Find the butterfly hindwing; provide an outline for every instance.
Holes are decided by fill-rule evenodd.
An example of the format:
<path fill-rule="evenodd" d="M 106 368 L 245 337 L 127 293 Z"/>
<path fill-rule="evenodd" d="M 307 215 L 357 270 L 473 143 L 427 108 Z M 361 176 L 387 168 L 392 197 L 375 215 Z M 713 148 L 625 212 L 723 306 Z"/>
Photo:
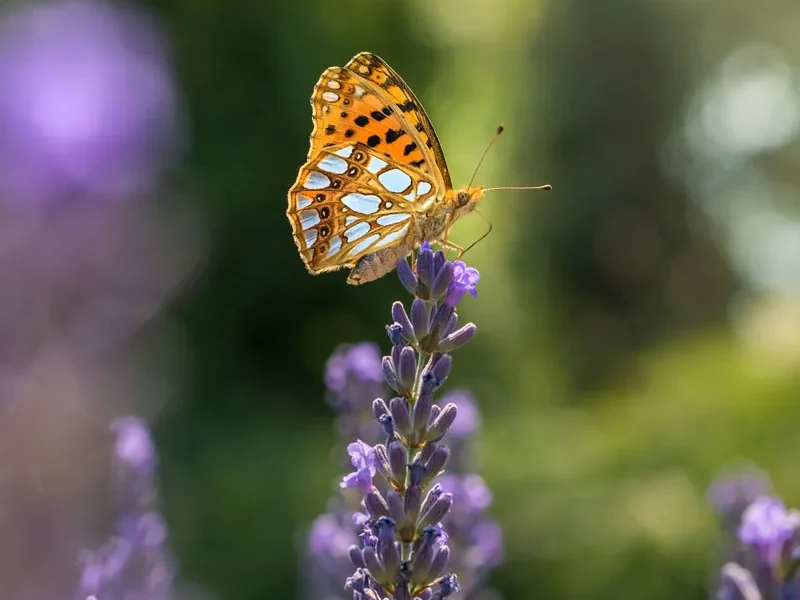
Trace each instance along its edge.
<path fill-rule="evenodd" d="M 416 218 L 435 193 L 434 183 L 405 165 L 398 165 L 379 155 L 367 145 L 358 142 L 323 148 L 304 166 L 290 192 L 290 205 L 287 213 L 292 224 L 296 244 L 308 268 L 314 273 L 354 266 L 362 256 L 403 242 L 415 234 Z"/>

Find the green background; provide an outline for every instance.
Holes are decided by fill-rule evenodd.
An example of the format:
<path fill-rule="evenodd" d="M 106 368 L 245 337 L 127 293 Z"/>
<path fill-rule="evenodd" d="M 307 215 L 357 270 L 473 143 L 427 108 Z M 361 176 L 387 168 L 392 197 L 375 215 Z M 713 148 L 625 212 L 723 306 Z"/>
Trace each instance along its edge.
<path fill-rule="evenodd" d="M 337 442 L 322 382 L 323 362 L 339 343 L 374 339 L 384 346 L 391 302 L 406 297 L 394 275 L 358 289 L 345 285 L 345 272 L 310 277 L 299 260 L 285 215 L 286 193 L 306 155 L 311 124 L 309 97 L 320 72 L 365 49 L 384 57 L 416 92 L 437 128 L 456 186 L 466 182 L 498 122 L 507 128 L 477 177 L 482 185 L 554 184 L 554 192 L 495 192 L 483 201 L 481 211 L 493 223 L 493 233 L 464 257 L 482 273 L 478 300 L 466 299 L 461 315 L 479 325 L 476 340 L 456 355 L 450 386 L 468 386 L 477 394 L 485 416 L 480 469 L 496 496 L 491 512 L 505 528 L 507 559 L 491 580 L 505 598 L 704 598 L 715 562 L 716 523 L 704 500 L 706 486 L 722 468 L 748 458 L 768 469 L 788 501 L 800 494 L 796 469 L 800 343 L 789 333 L 800 329 L 790 286 L 760 286 L 733 234 L 746 215 L 723 216 L 733 191 L 747 184 L 754 209 L 766 204 L 797 222 L 797 139 L 786 122 L 783 142 L 741 148 L 709 135 L 703 95 L 727 73 L 727 56 L 742 50 L 745 73 L 798 62 L 797 7 L 793 2 L 598 0 L 351 0 L 294 2 L 178 0 L 150 3 L 170 35 L 191 141 L 170 185 L 186 192 L 207 225 L 205 266 L 169 308 L 180 338 L 179 393 L 154 422 L 161 459 L 161 498 L 183 574 L 226 600 L 299 597 L 299 533 L 324 507 L 340 473 L 330 450 Z M 486 221 L 471 215 L 454 229 L 453 239 L 465 246 L 486 231 Z M 761 104 L 744 104 L 731 123 L 749 123 Z M 772 48 L 764 59 L 751 45 Z"/>

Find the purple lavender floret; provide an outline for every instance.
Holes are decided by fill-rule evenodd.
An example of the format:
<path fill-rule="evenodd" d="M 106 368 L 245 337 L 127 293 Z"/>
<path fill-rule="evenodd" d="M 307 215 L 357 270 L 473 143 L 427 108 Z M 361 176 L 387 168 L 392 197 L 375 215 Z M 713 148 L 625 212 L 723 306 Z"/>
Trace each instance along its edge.
<path fill-rule="evenodd" d="M 800 550 L 797 533 L 800 528 L 800 511 L 787 509 L 784 503 L 777 497 L 759 494 L 741 514 L 741 521 L 736 532 L 736 541 L 739 545 L 738 552 L 727 551 L 734 557 L 721 566 L 716 598 L 720 600 L 768 600 L 772 599 L 793 600 L 800 598 L 800 585 L 797 575 L 800 564 Z M 727 520 L 723 512 L 723 524 Z M 759 476 L 760 484 L 765 480 Z"/>
<path fill-rule="evenodd" d="M 367 494 L 372 488 L 372 479 L 375 475 L 376 471 L 376 462 L 375 451 L 373 447 L 360 440 L 358 440 L 348 445 L 347 449 L 353 467 L 355 471 L 343 477 L 340 486 L 343 488 L 359 488 L 363 494 Z"/>
<path fill-rule="evenodd" d="M 764 563 L 772 565 L 777 564 L 789 543 L 794 540 L 800 525 L 800 512 L 793 510 L 789 511 L 779 498 L 767 496 L 760 496 L 745 510 L 738 532 L 739 541 L 752 548 L 757 555 Z"/>

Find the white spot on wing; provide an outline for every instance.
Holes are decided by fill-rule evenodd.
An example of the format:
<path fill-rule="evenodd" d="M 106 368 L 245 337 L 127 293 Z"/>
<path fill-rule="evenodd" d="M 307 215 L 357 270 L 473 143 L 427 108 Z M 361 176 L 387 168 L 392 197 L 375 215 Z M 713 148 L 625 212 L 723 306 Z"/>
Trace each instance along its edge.
<path fill-rule="evenodd" d="M 340 236 L 335 236 L 330 239 L 329 245 L 330 243 L 329 249 L 325 257 L 330 257 L 336 254 L 340 250 L 342 246 L 342 242 Z"/>
<path fill-rule="evenodd" d="M 358 98 L 362 97 L 364 93 L 364 89 L 356 84 L 355 89 L 355 97 Z"/>
<path fill-rule="evenodd" d="M 344 158 L 349 158 L 352 154 L 354 147 L 352 146 L 347 146 L 335 152 L 335 154 Z"/>
<path fill-rule="evenodd" d="M 344 159 L 337 156 L 328 155 L 318 163 L 318 168 L 319 168 L 330 173 L 342 174 L 346 171 L 348 166 L 346 161 Z"/>
<path fill-rule="evenodd" d="M 377 223 L 382 226 L 386 226 L 398 223 L 410 218 L 410 214 L 404 213 L 406 214 L 398 214 L 384 215 L 377 218 Z"/>
<path fill-rule="evenodd" d="M 331 80 L 327 82 L 327 86 L 332 89 L 340 89 L 340 83 L 336 81 Z"/>
<path fill-rule="evenodd" d="M 382 200 L 376 195 L 366 195 L 358 193 L 351 193 L 342 197 L 341 202 L 354 211 L 363 214 L 371 214 L 377 211 Z"/>
<path fill-rule="evenodd" d="M 431 184 L 426 181 L 420 181 L 417 187 L 417 192 L 418 196 L 423 196 L 428 193 L 431 189 Z"/>
<path fill-rule="evenodd" d="M 370 231 L 370 225 L 366 222 L 363 221 L 345 230 L 344 235 L 348 242 L 352 242 L 358 239 Z"/>
<path fill-rule="evenodd" d="M 345 225 L 348 226 L 358 220 L 358 217 L 356 217 L 351 215 L 346 217 L 345 221 Z"/>
<path fill-rule="evenodd" d="M 307 249 L 311 247 L 316 242 L 317 238 L 317 229 L 310 229 L 304 232 L 305 249 Z"/>
<path fill-rule="evenodd" d="M 390 192 L 395 193 L 399 193 L 406 189 L 411 183 L 411 177 L 404 172 L 398 169 L 392 169 L 381 174 L 378 178 L 381 184 Z"/>
<path fill-rule="evenodd" d="M 406 193 L 403 197 L 408 200 L 413 202 L 417 199 L 417 195 L 416 191 L 412 189 L 412 191 L 407 194 Z"/>
<path fill-rule="evenodd" d="M 373 156 L 367 166 L 367 170 L 374 174 L 378 173 L 382 169 L 388 164 L 384 161 L 378 158 Z"/>
<path fill-rule="evenodd" d="M 299 210 L 306 208 L 312 204 L 312 199 L 302 194 L 298 194 L 296 198 L 296 209 Z"/>
<path fill-rule="evenodd" d="M 391 245 L 395 242 L 399 240 L 404 237 L 409 228 L 409 224 L 407 224 L 401 228 L 401 229 L 386 236 L 378 243 L 375 246 L 376 249 L 386 247 Z"/>
<path fill-rule="evenodd" d="M 368 248 L 376 241 L 380 238 L 380 234 L 374 234 L 365 238 L 361 241 L 348 252 L 347 256 L 353 256 L 358 254 L 362 252 Z"/>
<path fill-rule="evenodd" d="M 301 227 L 301 229 L 305 230 L 309 228 L 314 226 L 320 222 L 320 217 L 316 210 L 311 209 L 299 212 Z"/>
<path fill-rule="evenodd" d="M 336 92 L 327 91 L 322 94 L 323 101 L 324 100 L 328 102 L 336 102 L 339 98 L 338 94 L 334 93 Z"/>
<path fill-rule="evenodd" d="M 327 176 L 321 173 L 315 171 L 311 171 L 308 175 L 304 184 L 305 189 L 322 189 L 327 187 L 330 185 L 331 181 Z"/>

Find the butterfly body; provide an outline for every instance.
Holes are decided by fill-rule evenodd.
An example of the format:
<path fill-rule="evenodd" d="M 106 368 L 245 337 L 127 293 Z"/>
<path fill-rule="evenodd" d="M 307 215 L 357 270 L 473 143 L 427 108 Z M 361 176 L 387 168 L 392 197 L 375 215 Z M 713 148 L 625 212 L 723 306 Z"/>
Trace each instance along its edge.
<path fill-rule="evenodd" d="M 313 274 L 345 268 L 353 269 L 347 283 L 360 284 L 379 278 L 392 270 L 398 261 L 425 241 L 440 242 L 449 247 L 459 248 L 447 240 L 447 232 L 454 221 L 474 209 L 483 196 L 483 188 L 473 187 L 454 190 L 441 146 L 424 109 L 403 80 L 381 58 L 369 53 L 359 53 L 344 67 L 331 67 L 323 73 L 314 89 L 311 101 L 314 125 L 308 157 L 289 193 L 287 214 L 300 255 L 309 271 Z"/>

